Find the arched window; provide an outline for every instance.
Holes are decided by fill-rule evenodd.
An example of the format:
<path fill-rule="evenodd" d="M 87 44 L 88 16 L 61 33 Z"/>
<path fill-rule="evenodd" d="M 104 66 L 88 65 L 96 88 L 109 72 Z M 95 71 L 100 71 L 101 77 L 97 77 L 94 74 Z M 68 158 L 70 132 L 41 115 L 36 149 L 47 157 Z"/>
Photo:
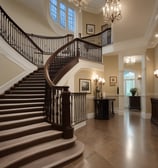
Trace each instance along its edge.
<path fill-rule="evenodd" d="M 61 0 L 50 0 L 50 15 L 52 20 L 57 23 L 64 29 L 67 31 L 69 31 L 74 33 L 75 31 L 76 20 L 75 17 L 76 19 L 76 14 L 74 9 L 73 9 L 68 6 L 67 6 L 62 2 L 59 1 Z"/>

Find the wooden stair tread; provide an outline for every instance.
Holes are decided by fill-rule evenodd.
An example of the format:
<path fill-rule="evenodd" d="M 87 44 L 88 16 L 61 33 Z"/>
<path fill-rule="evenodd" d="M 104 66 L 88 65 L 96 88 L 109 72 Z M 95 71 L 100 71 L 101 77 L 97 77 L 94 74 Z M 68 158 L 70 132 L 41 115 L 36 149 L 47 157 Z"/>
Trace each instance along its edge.
<path fill-rule="evenodd" d="M 42 132 L 31 134 L 32 135 L 28 135 L 14 139 L 9 140 L 4 142 L 1 142 L 0 147 L 0 154 L 2 151 L 2 153 L 7 150 L 12 150 L 10 149 L 16 148 L 23 145 L 33 143 L 31 142 L 36 141 L 46 137 L 51 137 L 60 136 L 61 138 L 62 132 L 62 131 L 51 130 L 47 130 Z M 50 138 L 53 139 L 55 138 Z"/>
<path fill-rule="evenodd" d="M 44 112 L 42 111 L 35 111 L 31 112 L 28 112 L 30 113 L 26 112 L 17 113 L 9 114 L 2 114 L 1 113 L 0 118 L 4 118 L 7 117 L 5 118 L 10 117 L 17 117 L 22 115 L 25 116 L 26 115 L 27 116 L 33 114 L 44 114 Z M 2 123 L 2 122 L 1 121 L 1 123 Z"/>
<path fill-rule="evenodd" d="M 0 139 L 2 136 L 6 136 L 12 134 L 10 135 L 15 134 L 21 132 L 27 131 L 40 128 L 41 127 L 48 127 L 48 125 L 51 129 L 51 124 L 50 124 L 46 122 L 40 122 L 42 123 L 27 125 L 29 126 L 25 126 L 18 128 L 14 128 L 3 131 L 1 131 Z"/>
<path fill-rule="evenodd" d="M 15 106 L 20 105 L 18 106 L 23 105 L 29 105 L 33 104 L 31 105 L 37 104 L 42 105 L 40 104 L 44 104 L 44 102 L 30 102 L 22 103 L 18 102 L 20 103 L 6 103 L 0 104 L 0 107 L 7 106 L 5 105 L 10 106 Z"/>
<path fill-rule="evenodd" d="M 33 111 L 40 110 L 44 108 L 43 106 L 38 106 L 34 107 L 19 107 L 18 109 L 14 108 L 16 109 L 0 109 L 0 114 L 10 113 L 9 114 L 11 113 L 18 112 L 24 112 L 22 111 L 28 112 L 32 110 Z"/>

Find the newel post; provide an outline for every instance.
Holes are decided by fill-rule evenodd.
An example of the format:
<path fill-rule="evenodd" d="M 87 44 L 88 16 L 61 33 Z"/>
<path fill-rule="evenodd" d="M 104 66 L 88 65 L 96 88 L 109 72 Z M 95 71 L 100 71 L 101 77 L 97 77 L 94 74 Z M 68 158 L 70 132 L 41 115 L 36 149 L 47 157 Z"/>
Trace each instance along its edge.
<path fill-rule="evenodd" d="M 65 139 L 72 138 L 73 136 L 73 129 L 71 125 L 71 121 L 70 106 L 70 92 L 68 91 L 68 87 L 66 87 L 62 93 L 62 117 L 63 133 L 63 138 Z"/>

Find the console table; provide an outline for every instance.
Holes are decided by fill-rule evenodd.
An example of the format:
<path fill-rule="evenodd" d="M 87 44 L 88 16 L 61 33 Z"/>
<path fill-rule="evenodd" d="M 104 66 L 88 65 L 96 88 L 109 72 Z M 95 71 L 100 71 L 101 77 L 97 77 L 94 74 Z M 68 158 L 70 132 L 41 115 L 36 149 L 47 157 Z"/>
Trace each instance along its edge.
<path fill-rule="evenodd" d="M 140 96 L 129 96 L 129 109 L 135 109 L 140 111 L 141 109 L 141 101 Z"/>
<path fill-rule="evenodd" d="M 152 111 L 151 122 L 158 125 L 158 98 L 151 98 L 151 103 Z"/>
<path fill-rule="evenodd" d="M 95 119 L 103 119 L 107 120 L 114 116 L 114 110 L 113 103 L 115 99 L 111 98 L 104 98 L 102 99 L 94 99 L 95 109 Z"/>

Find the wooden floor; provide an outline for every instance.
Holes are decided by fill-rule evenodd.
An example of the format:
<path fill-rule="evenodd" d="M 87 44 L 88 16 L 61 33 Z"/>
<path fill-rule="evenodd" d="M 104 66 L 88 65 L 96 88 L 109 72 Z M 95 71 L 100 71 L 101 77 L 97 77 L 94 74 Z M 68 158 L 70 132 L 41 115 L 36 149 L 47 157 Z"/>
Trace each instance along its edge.
<path fill-rule="evenodd" d="M 149 119 L 147 120 L 141 118 L 140 113 L 136 112 L 127 112 L 124 116 L 115 115 L 115 117 L 109 120 L 98 120 L 92 119 L 87 121 L 87 126 L 81 128 L 76 131 L 76 135 L 79 140 L 85 144 L 85 150 L 83 156 L 64 167 L 65 168 L 158 168 L 158 127 L 152 124 Z"/>

